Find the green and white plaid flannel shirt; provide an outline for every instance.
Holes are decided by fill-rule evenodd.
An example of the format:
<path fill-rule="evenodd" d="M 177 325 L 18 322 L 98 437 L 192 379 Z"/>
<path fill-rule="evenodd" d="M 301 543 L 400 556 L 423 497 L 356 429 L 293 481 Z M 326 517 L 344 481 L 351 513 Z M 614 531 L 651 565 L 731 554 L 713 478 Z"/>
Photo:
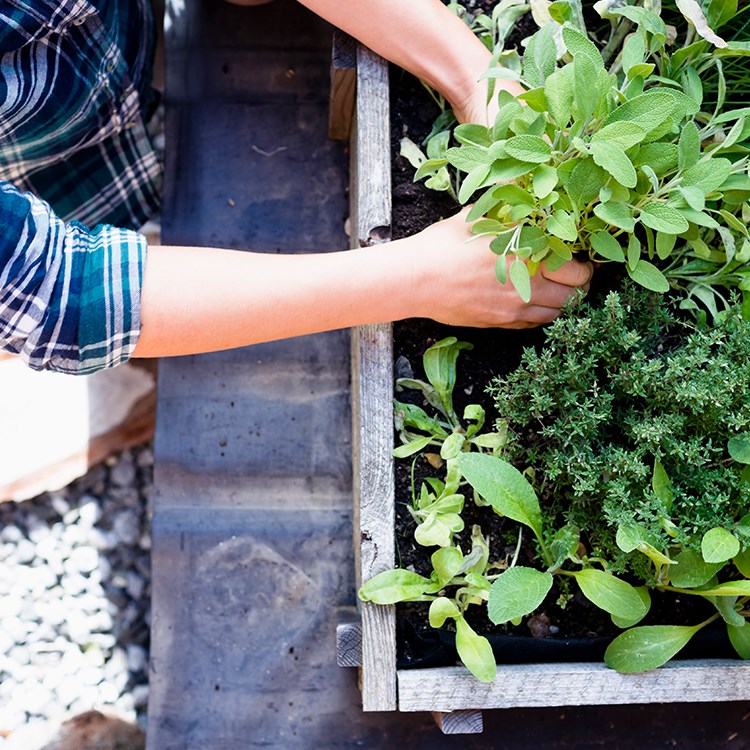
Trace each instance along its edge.
<path fill-rule="evenodd" d="M 144 107 L 149 107 L 151 62 L 155 32 L 150 0 L 0 0 L 0 281 L 0 347 L 21 355 L 32 368 L 84 374 L 121 363 L 131 356 L 140 332 L 140 297 L 146 242 L 136 231 L 158 208 L 160 167 L 144 125 Z"/>

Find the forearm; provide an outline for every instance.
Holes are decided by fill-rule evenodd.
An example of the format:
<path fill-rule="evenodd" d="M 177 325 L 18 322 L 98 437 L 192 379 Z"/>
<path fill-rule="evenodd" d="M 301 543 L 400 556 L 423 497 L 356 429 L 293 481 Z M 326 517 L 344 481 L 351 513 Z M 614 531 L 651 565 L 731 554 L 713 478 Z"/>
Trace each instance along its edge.
<path fill-rule="evenodd" d="M 218 350 L 374 322 L 400 319 L 417 313 L 416 297 L 411 293 L 411 270 L 397 255 L 397 244 L 372 249 L 307 255 L 272 255 L 207 248 L 181 247 L 156 247 L 150 249 L 145 272 L 141 306 L 141 332 L 135 355 L 141 357 L 168 356 Z"/>
<path fill-rule="evenodd" d="M 462 21 L 438 0 L 354 0 L 350 3 L 339 0 L 300 0 L 305 5 L 379 54 L 409 71 L 444 94 L 454 108 L 461 106 L 464 99 L 490 64 L 490 53 Z"/>

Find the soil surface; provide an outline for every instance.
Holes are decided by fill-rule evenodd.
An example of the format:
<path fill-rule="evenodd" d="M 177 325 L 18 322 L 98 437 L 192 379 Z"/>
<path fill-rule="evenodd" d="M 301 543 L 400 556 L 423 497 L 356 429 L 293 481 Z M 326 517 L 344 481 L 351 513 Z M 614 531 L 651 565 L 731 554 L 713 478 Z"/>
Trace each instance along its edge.
<path fill-rule="evenodd" d="M 475 629 L 489 638 L 499 662 L 601 660 L 607 644 L 620 632 L 605 612 L 591 605 L 573 586 L 565 593 L 555 585 L 539 609 L 517 626 L 494 626 L 486 616 L 486 607 L 470 607 L 466 618 Z M 494 376 L 511 372 L 519 363 L 524 346 L 540 347 L 544 339 L 543 329 L 524 331 L 463 329 L 441 325 L 429 320 L 408 320 L 394 325 L 394 355 L 397 377 L 424 377 L 421 361 L 426 348 L 450 334 L 474 346 L 460 353 L 454 400 L 459 416 L 467 403 L 480 403 L 485 409 L 489 426 L 497 417 L 492 400 L 483 391 Z M 401 137 L 407 136 L 419 145 L 429 132 L 440 110 L 419 81 L 394 67 L 391 71 L 391 131 L 393 159 L 393 239 L 409 236 L 458 211 L 460 207 L 446 193 L 436 193 L 413 181 L 414 168 L 399 154 Z M 454 639 L 449 624 L 439 632 L 429 626 L 427 615 L 429 603 L 405 603 L 397 606 L 400 666 L 438 666 L 456 662 Z M 430 556 L 434 549 L 421 547 L 414 540 L 415 524 L 406 506 L 411 505 L 412 480 L 418 489 L 424 477 L 441 475 L 420 455 L 412 469 L 412 459 L 396 460 L 396 536 L 398 564 L 428 576 L 431 570 Z M 516 550 L 518 526 L 483 508 L 476 508 L 469 500 L 464 509 L 465 530 L 455 537 L 465 554 L 471 549 L 471 526 L 478 523 L 490 541 L 490 562 L 511 559 Z M 681 602 L 673 596 L 652 592 L 652 610 L 642 624 L 695 624 L 712 614 L 712 607 L 704 601 Z M 717 624 L 717 629 L 701 631 L 681 654 L 680 658 L 736 656 L 727 639 L 723 627 Z M 530 532 L 521 546 L 519 563 L 533 564 L 534 551 Z M 535 29 L 531 16 L 509 41 L 517 43 Z M 405 389 L 397 393 L 399 400 L 422 404 L 420 393 Z M 595 280 L 589 299 L 603 295 L 606 279 Z M 570 596 L 563 606 L 558 603 L 563 592 Z M 489 7 L 492 3 L 473 2 L 465 5 Z"/>

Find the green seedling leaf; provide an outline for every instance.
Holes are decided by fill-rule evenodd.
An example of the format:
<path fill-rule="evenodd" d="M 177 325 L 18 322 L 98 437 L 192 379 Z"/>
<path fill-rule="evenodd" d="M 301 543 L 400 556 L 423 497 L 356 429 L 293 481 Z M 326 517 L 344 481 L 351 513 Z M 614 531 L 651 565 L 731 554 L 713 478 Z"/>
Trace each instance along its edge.
<path fill-rule="evenodd" d="M 723 567 L 723 563 L 706 563 L 698 551 L 691 549 L 686 549 L 675 557 L 675 564 L 669 568 L 669 572 L 671 584 L 679 588 L 696 588 L 704 585 L 710 581 L 719 570 Z"/>
<path fill-rule="evenodd" d="M 629 620 L 638 616 L 644 616 L 648 610 L 641 596 L 632 585 L 606 572 L 592 568 L 588 568 L 572 573 L 585 597 L 601 609 L 622 620 Z"/>
<path fill-rule="evenodd" d="M 737 554 L 733 559 L 733 563 L 740 573 L 747 578 L 750 578 L 750 547 Z"/>
<path fill-rule="evenodd" d="M 706 532 L 701 541 L 701 552 L 704 560 L 708 563 L 722 563 L 728 561 L 740 552 L 740 544 L 738 539 L 730 532 L 723 528 L 717 527 Z"/>
<path fill-rule="evenodd" d="M 616 262 L 625 262 L 625 256 L 622 248 L 618 241 L 610 234 L 605 231 L 601 231 L 590 237 L 591 244 L 596 253 L 603 258 Z"/>
<path fill-rule="evenodd" d="M 637 614 L 633 617 L 624 619 L 613 615 L 611 617 L 614 624 L 618 627 L 623 629 L 632 627 L 643 619 L 650 609 L 651 603 L 650 595 L 648 590 L 645 586 L 633 587 L 643 601 L 646 611 L 643 615 Z"/>
<path fill-rule="evenodd" d="M 532 188 L 535 196 L 539 199 L 543 199 L 549 196 L 553 191 L 557 185 L 558 181 L 558 177 L 557 170 L 552 166 L 545 164 L 540 164 L 534 171 L 532 181 Z"/>
<path fill-rule="evenodd" d="M 608 666 L 622 673 L 633 673 L 646 671 L 658 668 L 667 662 L 681 650 L 701 626 L 668 626 L 658 625 L 633 628 L 616 637 L 606 650 L 604 660 Z"/>
<path fill-rule="evenodd" d="M 437 131 L 429 136 L 425 142 L 426 151 L 429 160 L 441 160 L 445 158 L 445 154 L 449 146 L 451 135 L 450 129 L 446 129 L 441 131 Z"/>
<path fill-rule="evenodd" d="M 427 158 L 421 150 L 412 140 L 407 137 L 403 137 L 400 142 L 400 156 L 403 156 L 415 168 L 421 167 L 427 160 Z"/>
<path fill-rule="evenodd" d="M 620 147 L 621 149 L 626 150 L 642 142 L 647 134 L 647 130 L 637 123 L 625 121 L 616 121 L 602 128 L 593 134 L 591 138 L 591 143 L 611 143 Z"/>
<path fill-rule="evenodd" d="M 529 303 L 531 296 L 531 282 L 528 267 L 523 261 L 516 259 L 510 265 L 508 272 L 511 281 L 518 294 L 524 302 Z"/>
<path fill-rule="evenodd" d="M 399 446 L 393 450 L 393 456 L 400 459 L 408 457 L 423 450 L 425 448 L 432 442 L 433 438 L 432 436 L 416 438 L 415 439 L 403 445 Z"/>
<path fill-rule="evenodd" d="M 745 618 L 737 612 L 737 597 L 718 597 L 710 599 L 726 624 L 733 627 L 740 628 L 745 626 Z"/>
<path fill-rule="evenodd" d="M 397 429 L 401 430 L 405 427 L 415 428 L 433 435 L 440 437 L 446 437 L 448 433 L 440 423 L 437 418 L 429 416 L 422 408 L 414 404 L 404 403 L 394 399 L 393 403 L 394 407 L 394 419 Z"/>
<path fill-rule="evenodd" d="M 462 531 L 464 527 L 464 523 L 460 515 L 456 513 L 441 513 L 434 511 L 429 513 L 423 522 L 417 526 L 414 535 L 416 541 L 422 546 L 428 547 L 432 546 L 449 547 L 452 542 L 452 534 Z"/>
<path fill-rule="evenodd" d="M 700 138 L 697 127 L 693 121 L 689 121 L 683 126 L 678 143 L 678 166 L 681 171 L 694 166 L 698 161 L 700 157 Z"/>
<path fill-rule="evenodd" d="M 547 229 L 550 233 L 563 240 L 573 242 L 577 240 L 578 236 L 578 231 L 575 222 L 570 214 L 561 210 L 557 210 L 547 219 Z"/>
<path fill-rule="evenodd" d="M 495 679 L 497 668 L 491 646 L 486 638 L 477 634 L 465 620 L 462 615 L 456 618 L 456 646 L 459 657 L 465 666 L 482 682 L 489 683 Z"/>
<path fill-rule="evenodd" d="M 633 269 L 627 268 L 629 276 L 637 283 L 646 288 L 655 292 L 664 293 L 668 291 L 670 287 L 668 280 L 658 268 L 646 260 L 640 259 Z"/>
<path fill-rule="evenodd" d="M 594 208 L 594 214 L 607 223 L 611 225 L 629 231 L 633 231 L 635 224 L 635 220 L 631 209 L 624 203 L 615 201 L 609 202 L 598 203 Z"/>
<path fill-rule="evenodd" d="M 626 187 L 635 188 L 637 181 L 637 174 L 631 161 L 622 149 L 614 143 L 608 142 L 597 142 L 590 145 L 591 154 L 595 163 L 611 174 L 615 180 Z"/>
<path fill-rule="evenodd" d="M 426 594 L 431 594 L 437 592 L 441 587 L 433 581 L 411 571 L 402 569 L 395 569 L 382 572 L 371 578 L 359 588 L 359 598 L 363 601 L 367 601 L 382 605 L 395 604 L 396 602 L 421 600 Z"/>
<path fill-rule="evenodd" d="M 472 345 L 466 342 L 461 342 L 452 336 L 444 339 L 428 348 L 423 356 L 423 365 L 426 376 L 434 388 L 438 397 L 444 413 L 450 420 L 455 421 L 455 415 L 453 410 L 452 395 L 456 380 L 456 364 L 460 351 L 466 349 L 473 349 Z"/>
<path fill-rule="evenodd" d="M 652 229 L 669 234 L 680 234 L 688 230 L 688 222 L 682 214 L 676 209 L 663 203 L 655 202 L 647 204 L 641 208 L 640 217 L 641 222 Z"/>
<path fill-rule="evenodd" d="M 745 433 L 731 437 L 728 442 L 728 450 L 730 457 L 739 463 L 746 464 L 750 464 L 750 434 Z"/>
<path fill-rule="evenodd" d="M 750 629 L 745 621 L 744 625 L 739 627 L 728 624 L 727 631 L 731 644 L 739 656 L 745 660 L 750 659 Z"/>
<path fill-rule="evenodd" d="M 443 460 L 450 460 L 456 457 L 461 453 L 466 441 L 466 435 L 459 433 L 452 433 L 444 441 L 440 451 L 440 455 Z"/>
<path fill-rule="evenodd" d="M 441 586 L 445 586 L 449 582 L 459 573 L 464 559 L 460 549 L 456 547 L 442 547 L 434 552 L 431 557 L 431 561 L 439 582 Z"/>
<path fill-rule="evenodd" d="M 534 611 L 542 602 L 553 585 L 553 576 L 549 573 L 521 566 L 511 568 L 500 574 L 491 586 L 488 603 L 488 614 L 491 621 L 495 624 L 500 624 L 511 621 L 524 616 Z"/>
<path fill-rule="evenodd" d="M 453 600 L 446 597 L 439 597 L 431 602 L 429 610 L 429 621 L 432 628 L 439 628 L 443 626 L 446 620 L 450 618 L 454 619 L 460 615 L 460 610 Z"/>
<path fill-rule="evenodd" d="M 698 591 L 689 593 L 695 593 L 704 596 L 750 596 L 750 580 L 738 580 L 711 586 L 708 588 L 702 588 Z"/>
<path fill-rule="evenodd" d="M 535 491 L 523 475 L 509 463 L 497 457 L 475 453 L 462 453 L 457 460 L 458 467 L 465 478 L 477 493 L 500 514 L 530 527 L 537 536 L 541 536 L 541 511 Z"/>
<path fill-rule="evenodd" d="M 539 136 L 527 135 L 517 135 L 508 139 L 505 144 L 505 149 L 510 156 L 524 162 L 541 163 L 547 162 L 551 156 L 551 145 Z"/>

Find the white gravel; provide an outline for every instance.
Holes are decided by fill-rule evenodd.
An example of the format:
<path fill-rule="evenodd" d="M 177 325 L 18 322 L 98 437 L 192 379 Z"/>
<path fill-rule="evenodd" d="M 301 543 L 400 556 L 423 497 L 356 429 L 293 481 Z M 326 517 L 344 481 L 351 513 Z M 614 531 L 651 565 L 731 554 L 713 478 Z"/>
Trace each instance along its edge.
<path fill-rule="evenodd" d="M 111 709 L 145 727 L 147 709 L 150 612 L 150 541 L 149 502 L 152 491 L 153 460 L 150 445 L 116 455 L 67 488 L 21 503 L 0 503 L 0 749 L 14 732 L 36 722 L 58 721 L 63 717 L 93 709 Z"/>

